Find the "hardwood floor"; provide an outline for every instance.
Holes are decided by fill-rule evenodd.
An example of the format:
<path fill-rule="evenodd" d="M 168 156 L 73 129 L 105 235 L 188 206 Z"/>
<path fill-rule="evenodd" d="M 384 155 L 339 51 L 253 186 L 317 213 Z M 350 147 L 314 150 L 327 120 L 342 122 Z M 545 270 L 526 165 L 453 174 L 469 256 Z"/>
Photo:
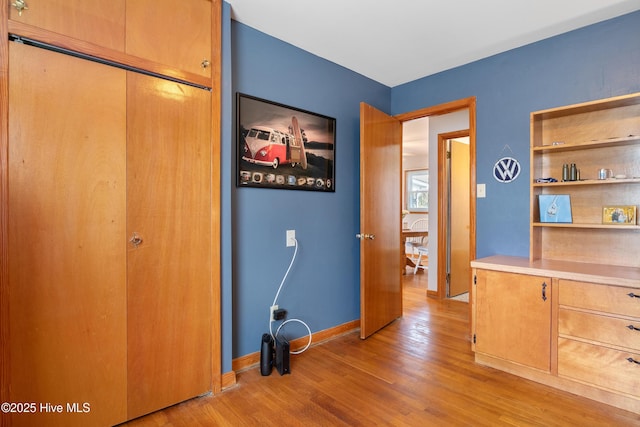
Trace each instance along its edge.
<path fill-rule="evenodd" d="M 238 385 L 217 395 L 198 398 L 130 422 L 127 426 L 363 426 L 382 425 L 407 426 L 640 426 L 640 416 L 545 386 L 502 372 L 475 364 L 470 350 L 468 305 L 464 302 L 426 300 L 426 275 L 406 275 L 404 279 L 404 316 L 366 340 L 360 340 L 356 331 L 312 347 L 301 355 L 291 357 L 291 375 L 280 376 L 275 369 L 269 377 L 262 377 L 257 367 L 238 373 Z"/>

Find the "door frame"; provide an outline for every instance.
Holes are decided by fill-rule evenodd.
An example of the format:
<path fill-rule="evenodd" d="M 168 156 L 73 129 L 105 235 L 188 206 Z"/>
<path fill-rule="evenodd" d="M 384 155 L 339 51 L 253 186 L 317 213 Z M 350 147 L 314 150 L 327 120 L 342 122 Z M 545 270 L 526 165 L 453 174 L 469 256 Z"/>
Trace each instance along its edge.
<path fill-rule="evenodd" d="M 473 96 L 405 113 L 393 116 L 403 122 L 425 117 L 443 115 L 468 109 L 468 131 L 470 146 L 470 244 L 470 256 L 474 260 L 476 252 L 476 97 Z M 427 290 L 427 296 L 437 299 L 441 299 L 445 298 L 446 292 L 445 285 L 439 277 L 438 282 L 437 291 Z M 443 236 L 439 229 L 437 257 L 438 259 L 438 271 L 440 274 L 441 268 L 440 263 L 444 256 L 443 252 L 444 248 L 440 241 Z M 438 203 L 439 207 L 438 218 L 438 224 L 440 224 L 441 207 L 441 203 Z M 471 300 L 473 290 L 470 282 L 469 296 Z M 471 304 L 469 304 L 469 310 L 471 314 Z M 442 181 L 439 176 L 439 183 Z M 440 169 L 440 159 L 438 167 Z"/>
<path fill-rule="evenodd" d="M 448 204 L 450 196 L 450 192 L 448 188 L 447 169 L 447 153 L 448 151 L 447 142 L 453 139 L 465 137 L 470 137 L 470 129 L 463 129 L 461 130 L 443 133 L 438 135 L 438 245 L 437 274 L 438 280 L 437 291 L 434 296 L 438 299 L 442 299 L 447 298 L 447 252 L 448 248 L 447 241 Z M 472 169 L 470 176 L 470 242 L 469 253 L 472 259 L 475 257 L 475 225 L 471 226 L 472 222 L 475 218 L 475 206 L 471 207 L 475 202 L 475 186 L 475 150 L 472 150 L 471 143 L 469 148 L 470 162 Z M 469 278 L 469 291 L 471 291 L 471 275 Z"/>

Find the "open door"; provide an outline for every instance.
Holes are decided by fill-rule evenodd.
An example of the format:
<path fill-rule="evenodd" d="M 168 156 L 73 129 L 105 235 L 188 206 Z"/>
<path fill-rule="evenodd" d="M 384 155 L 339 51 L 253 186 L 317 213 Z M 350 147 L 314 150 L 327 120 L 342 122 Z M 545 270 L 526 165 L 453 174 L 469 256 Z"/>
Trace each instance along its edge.
<path fill-rule="evenodd" d="M 360 108 L 360 212 L 361 231 L 356 237 L 360 238 L 361 252 L 360 269 L 361 309 L 360 322 L 362 339 L 371 335 L 402 315 L 401 246 L 400 234 L 401 224 L 401 214 L 400 209 L 402 188 L 401 183 L 402 127 L 400 121 L 362 102 Z"/>
<path fill-rule="evenodd" d="M 470 229 L 470 154 L 468 136 L 458 139 L 449 139 L 448 200 L 447 238 L 448 242 L 448 282 L 447 297 L 453 297 L 468 292 L 471 278 Z"/>

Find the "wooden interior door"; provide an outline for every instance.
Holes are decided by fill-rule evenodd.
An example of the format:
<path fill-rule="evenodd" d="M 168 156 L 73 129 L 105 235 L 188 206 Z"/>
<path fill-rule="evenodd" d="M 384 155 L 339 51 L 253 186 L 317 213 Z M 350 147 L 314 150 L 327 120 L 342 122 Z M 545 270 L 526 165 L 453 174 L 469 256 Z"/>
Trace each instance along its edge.
<path fill-rule="evenodd" d="M 11 426 L 67 426 L 112 425 L 126 420 L 126 321 L 125 162 L 126 139 L 125 95 L 125 71 L 18 43 L 10 43 L 9 98 L 9 199 L 8 224 L 10 364 L 11 402 L 37 402 L 36 413 L 13 414 Z M 46 402 L 62 405 L 62 413 L 48 413 L 39 407 Z M 70 413 L 67 404 L 78 403 L 77 409 L 88 413 Z"/>
<path fill-rule="evenodd" d="M 449 284 L 446 297 L 453 297 L 468 292 L 471 283 L 470 250 L 470 155 L 469 144 L 454 139 L 450 139 L 450 174 L 449 223 L 450 227 L 449 240 L 449 254 L 450 258 L 449 273 Z"/>
<path fill-rule="evenodd" d="M 402 127 L 400 121 L 362 102 L 360 108 L 361 121 L 360 128 L 361 137 L 360 146 L 360 208 L 361 264 L 360 268 L 361 338 L 366 338 L 402 315 L 401 254 L 401 214 L 400 210 L 402 189 L 401 182 Z"/>
<path fill-rule="evenodd" d="M 140 74 L 128 73 L 127 212 L 128 262 L 128 416 L 133 418 L 196 396 L 212 389 L 211 356 L 212 304 L 211 275 L 212 262 L 211 229 L 211 92 Z"/>

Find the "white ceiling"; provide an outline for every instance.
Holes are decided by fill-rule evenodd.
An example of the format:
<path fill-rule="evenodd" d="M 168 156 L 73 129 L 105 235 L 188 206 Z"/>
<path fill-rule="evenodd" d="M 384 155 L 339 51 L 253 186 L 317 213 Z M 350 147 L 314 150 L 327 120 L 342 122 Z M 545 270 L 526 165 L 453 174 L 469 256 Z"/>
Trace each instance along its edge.
<path fill-rule="evenodd" d="M 640 9 L 640 0 L 359 0 L 226 0 L 232 6 L 232 18 L 237 21 L 361 74 L 387 86 L 392 87 L 571 30 Z"/>

